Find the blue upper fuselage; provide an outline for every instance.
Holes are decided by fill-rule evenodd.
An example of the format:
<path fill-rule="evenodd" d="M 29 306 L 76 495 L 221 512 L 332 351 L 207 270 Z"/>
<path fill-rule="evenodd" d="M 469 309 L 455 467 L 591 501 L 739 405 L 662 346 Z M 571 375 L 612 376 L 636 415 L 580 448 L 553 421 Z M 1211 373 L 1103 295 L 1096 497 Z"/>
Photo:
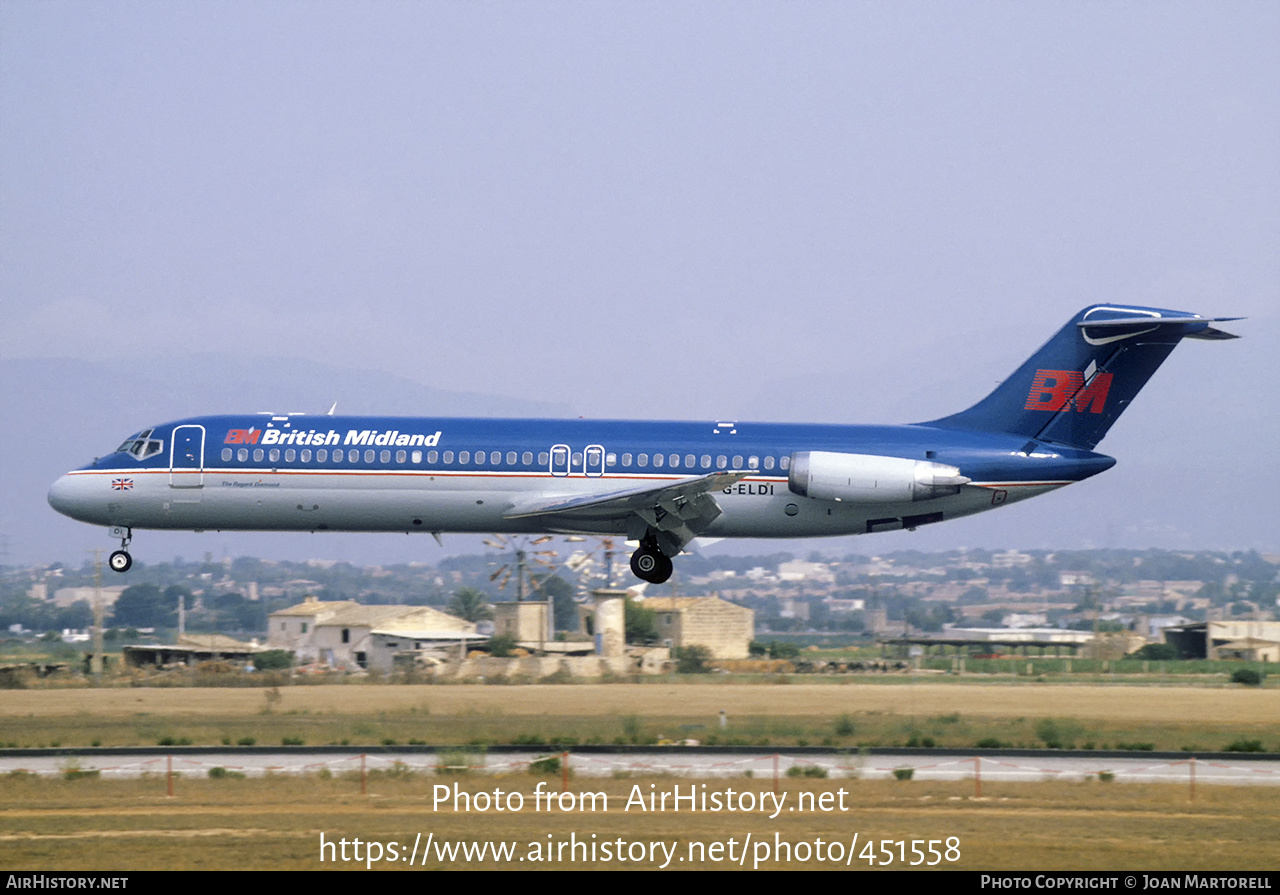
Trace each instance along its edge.
<path fill-rule="evenodd" d="M 759 469 L 762 476 L 786 477 L 790 455 L 797 451 L 829 451 L 929 460 L 952 465 L 974 481 L 1077 481 L 1112 467 L 1115 459 L 1099 453 L 1029 440 L 1023 436 L 917 424 L 886 426 L 726 422 L 515 419 L 232 415 L 196 417 L 156 426 L 129 438 L 120 449 L 87 465 L 83 469 L 319 469 L 340 467 L 365 469 L 444 468 L 552 474 L 589 474 L 656 473 L 694 475 L 721 469 Z"/>

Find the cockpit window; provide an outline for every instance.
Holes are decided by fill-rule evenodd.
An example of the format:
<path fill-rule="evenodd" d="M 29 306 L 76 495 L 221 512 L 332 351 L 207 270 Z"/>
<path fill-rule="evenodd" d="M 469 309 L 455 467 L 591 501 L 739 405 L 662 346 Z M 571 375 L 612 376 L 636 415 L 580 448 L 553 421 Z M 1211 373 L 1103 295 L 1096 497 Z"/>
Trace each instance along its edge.
<path fill-rule="evenodd" d="M 117 448 L 117 452 L 127 453 L 139 460 L 144 460 L 163 451 L 163 441 L 151 438 L 155 429 L 148 429 L 128 439 Z"/>

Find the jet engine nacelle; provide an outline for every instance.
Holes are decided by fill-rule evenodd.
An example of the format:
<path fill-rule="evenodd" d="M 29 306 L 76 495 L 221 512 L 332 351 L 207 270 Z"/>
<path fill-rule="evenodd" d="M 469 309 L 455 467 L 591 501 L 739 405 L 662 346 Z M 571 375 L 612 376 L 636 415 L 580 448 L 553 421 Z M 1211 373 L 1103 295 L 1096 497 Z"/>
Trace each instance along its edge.
<path fill-rule="evenodd" d="M 796 494 L 817 499 L 866 503 L 899 503 L 926 500 L 958 493 L 961 486 L 971 480 L 961 474 L 957 467 L 941 463 L 884 456 L 813 451 L 792 453 L 788 481 L 789 489 Z"/>

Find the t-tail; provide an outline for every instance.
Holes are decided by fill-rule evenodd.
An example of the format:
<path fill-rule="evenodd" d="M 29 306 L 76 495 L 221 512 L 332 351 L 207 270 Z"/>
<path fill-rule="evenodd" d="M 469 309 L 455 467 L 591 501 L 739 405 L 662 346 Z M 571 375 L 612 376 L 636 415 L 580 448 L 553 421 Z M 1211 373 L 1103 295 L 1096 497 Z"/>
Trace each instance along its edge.
<path fill-rule="evenodd" d="M 1237 337 L 1216 328 L 1212 324 L 1241 318 L 1206 318 L 1183 312 L 1151 308 L 1096 304 L 1080 312 L 992 393 L 969 409 L 924 425 L 1017 434 L 1038 441 L 1092 450 L 1181 339 L 1231 339 Z"/>

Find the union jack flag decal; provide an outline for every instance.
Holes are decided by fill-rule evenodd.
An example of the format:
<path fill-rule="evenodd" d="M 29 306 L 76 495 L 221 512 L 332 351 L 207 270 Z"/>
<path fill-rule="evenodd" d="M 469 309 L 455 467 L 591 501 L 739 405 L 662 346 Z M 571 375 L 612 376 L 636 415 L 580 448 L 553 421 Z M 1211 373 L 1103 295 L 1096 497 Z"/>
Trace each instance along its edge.
<path fill-rule="evenodd" d="M 133 486 L 133 480 L 130 478 L 117 478 L 112 480 L 112 488 L 117 491 L 132 490 Z"/>

